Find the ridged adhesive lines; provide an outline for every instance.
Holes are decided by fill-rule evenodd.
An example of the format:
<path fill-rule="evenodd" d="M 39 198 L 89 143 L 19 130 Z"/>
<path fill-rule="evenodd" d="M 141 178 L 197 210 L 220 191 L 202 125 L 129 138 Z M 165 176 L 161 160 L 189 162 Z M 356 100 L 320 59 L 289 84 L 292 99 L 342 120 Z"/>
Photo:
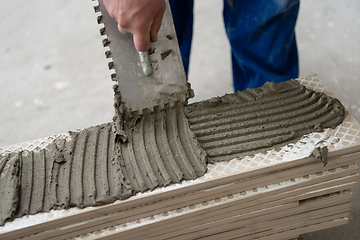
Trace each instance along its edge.
<path fill-rule="evenodd" d="M 136 174 L 133 168 L 133 165 L 130 159 L 129 154 L 129 146 L 128 148 L 127 144 L 120 144 L 119 149 L 121 150 L 117 153 L 121 153 L 122 159 L 124 161 L 124 165 L 126 173 L 128 177 L 130 184 L 134 190 L 134 191 L 138 192 L 141 191 L 140 185 L 138 183 L 139 179 L 138 181 L 137 176 L 140 173 Z M 132 135 L 128 136 L 128 142 L 131 142 L 132 140 L 131 136 Z"/>
<path fill-rule="evenodd" d="M 284 105 L 283 100 L 273 104 L 260 104 L 245 106 L 238 108 L 233 109 L 226 112 L 208 115 L 201 117 L 191 119 L 192 124 L 191 127 L 192 130 L 208 128 L 219 124 L 226 125 L 227 123 L 238 122 L 249 120 L 260 117 L 270 116 L 293 110 L 298 104 L 302 105 L 307 106 L 311 104 L 315 101 L 317 101 L 316 96 L 318 96 L 310 91 L 306 91 L 305 93 L 294 97 L 289 100 L 287 104 Z M 253 114 L 256 109 L 257 113 Z"/>
<path fill-rule="evenodd" d="M 6 198 L 5 208 L 1 208 L 1 221 L 30 214 L 62 208 L 94 206 L 129 197 L 137 192 L 142 192 L 185 179 L 193 179 L 203 175 L 206 170 L 207 155 L 200 147 L 199 143 L 190 129 L 182 105 L 174 108 L 167 107 L 163 110 L 155 109 L 154 113 L 144 112 L 143 116 L 127 119 L 124 130 L 128 138 L 127 142 L 117 142 L 113 123 L 104 124 L 79 131 L 71 132 L 67 139 L 62 138 L 56 139 L 44 149 L 38 149 L 1 156 L 0 164 L 1 174 L 0 187 L 2 198 Z M 22 174 L 14 178 L 12 174 Z M 11 196 L 11 201 L 6 197 Z"/>
<path fill-rule="evenodd" d="M 112 155 L 112 159 L 119 168 L 117 173 L 119 176 L 119 183 L 120 185 L 116 192 L 118 198 L 120 199 L 124 199 L 130 197 L 135 191 L 135 187 L 131 183 L 128 173 L 131 170 L 127 166 L 125 162 L 124 157 L 122 153 L 122 146 L 120 146 L 124 144 L 115 143 L 115 139 L 111 139 L 114 143 L 114 150 Z"/>
<path fill-rule="evenodd" d="M 283 83 L 276 88 L 272 94 L 267 93 L 263 95 L 256 96 L 258 89 L 248 90 L 241 94 L 242 98 L 250 99 L 250 95 L 257 99 L 250 102 L 240 103 L 237 101 L 231 101 L 227 94 L 225 99 L 221 98 L 217 98 L 218 106 L 213 106 L 214 102 L 206 101 L 195 104 L 186 108 L 186 114 L 190 123 L 190 127 L 194 132 L 205 151 L 209 156 L 211 161 L 221 161 L 244 156 L 260 150 L 264 151 L 275 146 L 286 142 L 293 141 L 303 135 L 315 131 L 321 131 L 327 127 L 334 127 L 342 121 L 344 116 L 344 110 L 340 102 L 325 95 L 311 90 L 307 90 L 295 81 L 289 81 Z M 200 111 L 204 115 L 198 115 Z M 240 96 L 239 92 L 234 94 Z M 199 112 L 195 112 L 198 107 Z M 267 101 L 268 97 L 272 100 Z"/>
<path fill-rule="evenodd" d="M 138 160 L 135 155 L 134 150 L 134 144 L 137 144 L 134 142 L 133 129 L 131 125 L 126 128 L 125 126 L 125 131 L 128 137 L 128 144 L 127 142 L 125 147 L 124 145 L 125 151 L 123 152 L 127 152 L 126 156 L 124 153 L 124 158 L 128 158 L 132 168 L 134 172 L 133 178 L 136 180 L 138 188 L 140 188 L 136 191 L 140 191 L 142 192 L 146 190 L 147 190 L 147 186 L 144 178 L 143 177 L 139 168 L 140 167 L 142 167 L 138 165 Z"/>
<path fill-rule="evenodd" d="M 146 117 L 145 115 L 144 117 L 140 117 L 135 119 L 134 122 L 134 126 L 133 137 L 134 141 L 132 142 L 137 144 L 134 146 L 136 158 L 136 159 L 140 160 L 138 162 L 139 166 L 142 166 L 141 171 L 142 176 L 146 183 L 148 189 L 152 190 L 158 186 L 159 182 L 158 178 L 156 177 L 151 165 L 152 165 L 145 148 L 145 134 L 146 130 L 144 129 L 144 125 Z"/>
<path fill-rule="evenodd" d="M 54 140 L 54 144 L 49 145 L 49 151 L 45 151 L 48 156 L 47 158 L 50 164 L 48 165 L 52 166 L 51 173 L 50 177 L 49 177 L 48 181 L 50 181 L 49 188 L 49 193 L 50 204 L 49 204 L 47 209 L 57 208 L 58 204 L 58 194 L 57 189 L 59 184 L 59 180 L 60 164 L 64 162 L 65 160 L 63 155 L 61 152 L 61 158 L 58 159 L 58 161 L 52 161 L 58 156 L 56 156 L 59 150 L 56 146 L 60 146 L 60 149 L 64 149 L 64 145 L 65 143 L 62 139 Z"/>
<path fill-rule="evenodd" d="M 77 133 L 77 143 L 73 153 L 72 154 L 73 157 L 70 177 L 71 181 L 70 180 L 71 198 L 71 206 L 77 206 L 82 207 L 83 205 L 83 200 L 84 196 L 83 191 L 83 178 L 84 162 L 84 158 L 86 150 L 88 137 L 88 130 L 84 130 L 79 133 Z"/>
<path fill-rule="evenodd" d="M 20 190 L 20 203 L 19 214 L 21 215 L 25 215 L 29 214 L 30 203 L 31 199 L 33 184 L 32 186 L 33 180 L 33 152 L 25 151 L 22 154 L 21 159 L 22 157 L 21 166 L 22 171 L 21 176 L 21 186 L 22 186 Z"/>
<path fill-rule="evenodd" d="M 160 111 L 156 108 L 153 113 L 144 112 L 144 115 L 126 120 L 125 129 L 128 139 L 128 143 L 122 144 L 122 149 L 124 161 L 130 164 L 133 170 L 133 177 L 136 181 L 135 188 L 139 187 L 138 191 L 145 191 L 160 186 L 165 186 L 172 182 L 178 182 L 183 179 L 195 179 L 200 174 L 204 173 L 206 169 L 206 154 L 200 155 L 200 151 L 192 151 L 200 145 L 195 143 L 196 139 L 185 141 L 180 140 L 186 138 L 189 130 L 184 128 L 189 126 L 178 123 L 178 116 L 182 120 L 186 119 L 184 115 L 183 108 L 170 108 L 169 106 L 164 110 Z M 192 144 L 197 147 L 189 147 Z"/>
<path fill-rule="evenodd" d="M 119 198 L 116 197 L 121 195 L 123 191 L 122 190 L 121 180 L 120 179 L 124 177 L 121 173 L 119 164 L 114 157 L 114 154 L 113 154 L 115 146 L 115 134 L 111 127 L 110 129 L 109 134 L 108 156 L 107 160 L 108 162 L 108 165 L 107 163 L 108 168 L 107 172 L 109 185 L 109 194 L 110 196 L 109 201 L 114 201 Z"/>
<path fill-rule="evenodd" d="M 69 207 L 70 197 L 70 175 L 72 159 L 71 160 L 72 153 L 72 149 L 75 144 L 77 135 L 74 134 L 76 133 L 70 133 L 71 137 L 71 140 L 66 141 L 64 145 L 64 156 L 65 162 L 60 165 L 59 168 L 58 180 L 57 191 L 57 205 L 61 208 L 67 208 Z"/>
<path fill-rule="evenodd" d="M 193 124 L 208 123 L 209 120 L 231 119 L 231 117 L 240 118 L 244 118 L 250 116 L 254 118 L 253 112 L 256 110 L 260 113 L 266 112 L 274 115 L 274 109 L 282 109 L 284 106 L 288 108 L 288 105 L 297 104 L 302 101 L 309 101 L 308 97 L 312 95 L 312 91 L 304 91 L 300 93 L 295 93 L 297 94 L 290 98 L 288 94 L 286 99 L 278 99 L 264 103 L 259 100 L 255 102 L 245 103 L 241 104 L 241 108 L 239 108 L 239 105 L 231 103 L 225 104 L 220 104 L 219 107 L 212 108 L 208 111 L 204 111 L 204 115 L 193 118 L 190 114 L 186 116 L 191 117 L 192 128 Z M 218 109 L 218 112 L 213 110 Z"/>
<path fill-rule="evenodd" d="M 278 129 L 283 126 L 289 126 L 298 123 L 302 123 L 309 120 L 315 114 L 319 115 L 322 111 L 326 111 L 326 109 L 322 109 L 326 104 L 323 100 L 319 99 L 319 101 L 314 101 L 312 105 L 308 106 L 304 105 L 297 106 L 300 108 L 294 108 L 285 112 L 282 112 L 278 114 L 268 114 L 262 117 L 260 112 L 254 111 L 255 118 L 245 118 L 244 120 L 240 119 L 240 120 L 225 124 L 221 124 L 221 122 L 211 129 L 207 129 L 207 128 L 196 131 L 200 141 L 203 142 L 217 141 L 222 139 L 240 135 L 242 136 L 261 132 L 265 132 L 267 130 Z M 227 132 L 226 137 L 223 134 L 223 133 Z"/>
<path fill-rule="evenodd" d="M 144 119 L 144 128 L 148 130 L 149 131 L 145 131 L 144 140 L 146 144 L 145 145 L 146 150 L 148 155 L 149 155 L 149 158 L 154 159 L 156 164 L 153 164 L 154 172 L 158 177 L 159 181 L 161 185 L 165 186 L 171 183 L 172 181 L 171 177 L 166 168 L 164 162 L 165 162 L 163 158 L 165 156 L 161 156 L 158 147 L 157 139 L 156 135 L 155 118 L 154 114 L 150 114 L 146 116 L 147 120 Z"/>
<path fill-rule="evenodd" d="M 99 138 L 97 151 L 96 172 L 96 188 L 97 190 L 96 203 L 100 203 L 108 198 L 110 193 L 108 179 L 108 158 L 109 133 L 111 130 L 111 125 L 107 124 L 103 124 L 100 128 Z"/>
<path fill-rule="evenodd" d="M 196 138 L 194 133 L 190 129 L 188 121 L 184 113 L 184 108 L 180 108 L 177 112 L 177 117 L 176 115 L 178 125 L 179 133 L 179 138 L 182 146 L 183 146 L 186 157 L 195 171 L 197 176 L 202 175 L 206 172 L 207 165 L 205 161 L 199 161 L 199 155 L 201 159 L 205 159 L 207 154 L 205 152 L 200 146 L 200 145 Z"/>
<path fill-rule="evenodd" d="M 261 139 L 261 135 L 266 137 L 266 133 L 273 130 L 273 136 L 280 136 L 286 132 L 297 131 L 301 131 L 302 129 L 313 128 L 315 124 L 317 124 L 319 120 L 323 123 L 328 117 L 329 109 L 320 103 L 318 104 L 314 104 L 312 110 L 314 111 L 308 111 L 309 109 L 302 109 L 305 111 L 299 111 L 295 113 L 291 112 L 289 114 L 278 115 L 278 121 L 270 121 L 267 119 L 257 119 L 258 124 L 254 125 L 249 125 L 245 124 L 240 126 L 236 124 L 234 127 L 230 128 L 231 130 L 226 129 L 226 139 L 221 133 L 199 138 L 199 140 L 204 142 L 205 144 L 202 145 L 205 149 L 212 148 L 211 146 L 219 146 L 223 145 L 221 140 L 227 140 L 239 137 L 240 139 L 243 138 L 243 140 L 249 142 L 254 134 L 259 134 Z M 324 118 L 320 116 L 325 115 Z M 236 143 L 241 143 L 239 142 L 233 142 Z"/>
<path fill-rule="evenodd" d="M 184 173 L 182 172 L 175 159 L 172 152 L 167 134 L 167 130 L 166 119 L 165 111 L 159 111 L 157 108 L 155 111 L 155 116 L 156 140 L 161 157 L 162 156 L 164 156 L 164 164 L 166 167 L 169 174 L 173 176 L 172 178 L 174 182 L 180 182 L 184 177 Z"/>
<path fill-rule="evenodd" d="M 19 153 L 12 153 L 1 160 L 5 162 L 2 170 L 4 172 L 8 174 L 1 174 L 0 179 L 0 197 L 1 201 L 0 208 L 0 224 L 3 225 L 6 219 L 15 214 L 19 200 L 17 196 L 19 192 L 20 182 L 20 158 Z"/>
<path fill-rule="evenodd" d="M 263 88 L 255 89 L 219 97 L 184 107 L 177 103 L 173 108 L 167 105 L 161 110 L 155 107 L 153 112 L 144 111 L 142 116 L 123 116 L 125 121 L 122 139 L 117 139 L 113 122 L 73 132 L 67 138 L 61 137 L 56 139 L 44 149 L 36 149 L 32 151 L 15 152 L 0 156 L 0 195 L 2 202 L 0 206 L 0 224 L 15 217 L 61 208 L 94 206 L 127 198 L 138 192 L 142 192 L 170 184 L 202 176 L 205 172 L 208 159 L 212 162 L 226 160 L 266 150 L 294 140 L 302 135 L 328 127 L 334 127 L 342 121 L 344 116 L 344 109 L 339 101 L 318 93 L 308 90 L 293 80 L 278 84 L 265 84 Z"/>
<path fill-rule="evenodd" d="M 317 101 L 311 105 L 300 109 L 296 108 L 289 109 L 288 111 L 272 111 L 268 112 L 258 111 L 254 108 L 253 114 L 243 115 L 244 116 L 233 120 L 232 122 L 224 120 L 215 121 L 214 123 L 210 123 L 215 127 L 209 128 L 205 123 L 203 129 L 194 130 L 200 138 L 201 137 L 221 133 L 228 132 L 232 132 L 236 130 L 243 129 L 252 128 L 250 127 L 262 128 L 266 125 L 277 124 L 281 124 L 281 121 L 286 120 L 290 120 L 295 117 L 300 116 L 305 116 L 310 113 L 317 110 L 321 106 L 321 102 Z"/>
<path fill-rule="evenodd" d="M 53 172 L 54 168 L 54 163 L 52 154 L 48 151 L 43 150 L 44 156 L 45 170 L 45 174 L 44 178 L 45 180 L 44 199 L 43 208 L 41 208 L 45 211 L 50 211 L 56 203 L 56 199 L 54 202 L 54 191 L 57 188 L 53 188 L 52 183 L 52 177 L 57 175 Z"/>
<path fill-rule="evenodd" d="M 195 178 L 195 174 L 196 174 L 194 170 L 186 158 L 186 156 L 180 142 L 179 133 L 177 125 L 177 122 L 176 109 L 169 109 L 169 110 L 165 112 L 167 113 L 166 120 L 167 132 L 168 136 L 170 148 L 175 160 L 176 160 L 177 164 L 181 170 L 184 174 L 185 179 L 191 179 Z"/>
<path fill-rule="evenodd" d="M 141 120 L 140 126 L 142 137 L 140 144 L 141 144 L 140 148 L 142 149 L 141 153 L 145 159 L 151 170 L 150 172 L 153 176 L 154 182 L 156 186 L 161 185 L 163 186 L 169 183 L 165 183 L 171 179 L 167 174 L 163 175 L 165 169 L 161 161 L 162 161 L 161 157 L 158 152 L 154 146 L 154 142 L 151 141 L 154 139 L 155 135 L 154 123 L 153 119 L 153 114 L 145 114 Z M 156 159 L 152 164 L 150 159 Z M 154 149 L 156 152 L 155 154 Z M 167 178 L 167 180 L 164 179 Z"/>
<path fill-rule="evenodd" d="M 34 152 L 34 172 L 33 185 L 33 189 L 31 198 L 32 198 L 30 209 L 30 214 L 34 214 L 41 211 L 43 208 L 45 192 L 46 178 L 46 166 L 45 151 L 46 150 L 42 149 Z"/>
<path fill-rule="evenodd" d="M 91 205 L 95 205 L 96 201 L 97 194 L 96 187 L 96 173 L 97 157 L 97 153 L 99 134 L 99 127 L 91 127 L 89 130 L 89 134 L 87 144 L 84 160 L 84 167 L 83 182 L 86 183 L 83 188 L 84 200 L 84 206 Z"/>
<path fill-rule="evenodd" d="M 289 101 L 289 98 L 296 96 L 301 96 L 307 91 L 314 92 L 311 90 L 307 90 L 304 86 L 289 81 L 280 83 L 289 89 L 285 92 L 278 93 L 274 92 L 264 94 L 259 96 L 259 97 L 256 101 L 252 101 L 249 99 L 244 99 L 240 102 L 243 106 L 241 108 L 237 108 L 239 102 L 229 102 L 225 101 L 222 97 L 217 97 L 207 100 L 189 105 L 186 106 L 186 117 L 191 118 L 191 122 L 197 122 L 197 117 L 206 121 L 206 116 L 208 115 L 217 114 L 221 116 L 224 112 L 229 112 L 233 114 L 233 115 L 237 115 L 237 112 L 232 112 L 240 110 L 243 113 L 252 112 L 252 108 L 256 105 L 261 109 L 268 109 L 278 104 L 282 104 L 282 101 Z M 239 91 L 235 93 L 231 94 L 238 97 L 243 95 L 247 91 Z"/>

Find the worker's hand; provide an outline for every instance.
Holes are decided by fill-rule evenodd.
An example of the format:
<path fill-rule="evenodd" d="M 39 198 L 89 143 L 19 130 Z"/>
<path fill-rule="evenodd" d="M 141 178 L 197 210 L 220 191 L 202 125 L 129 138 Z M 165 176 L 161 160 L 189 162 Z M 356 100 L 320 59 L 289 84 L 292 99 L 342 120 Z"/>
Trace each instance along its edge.
<path fill-rule="evenodd" d="M 118 23 L 118 27 L 120 32 L 127 34 L 132 33 L 134 38 L 134 45 L 138 51 L 147 51 L 150 47 L 150 41 L 157 41 L 157 35 L 160 28 L 163 16 L 166 6 L 165 0 L 103 0 L 104 5 L 108 12 L 111 17 L 115 19 Z"/>

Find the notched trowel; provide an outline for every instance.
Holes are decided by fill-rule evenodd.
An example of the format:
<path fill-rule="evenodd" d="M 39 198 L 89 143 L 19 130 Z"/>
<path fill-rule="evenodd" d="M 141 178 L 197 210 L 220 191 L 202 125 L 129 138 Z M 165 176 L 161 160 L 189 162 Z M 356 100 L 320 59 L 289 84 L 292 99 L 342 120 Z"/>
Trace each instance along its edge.
<path fill-rule="evenodd" d="M 103 4 L 103 0 L 99 0 L 98 5 L 93 8 L 98 14 L 98 24 L 105 24 L 100 30 L 101 35 L 104 36 L 103 43 L 104 47 L 109 48 L 105 53 L 106 57 L 111 60 L 108 65 L 110 70 L 114 71 L 111 75 L 112 80 L 117 81 L 121 95 L 121 100 L 124 104 L 124 108 L 126 112 L 131 113 L 135 112 L 142 114 L 143 110 L 153 111 L 157 105 L 162 110 L 166 104 L 172 105 L 176 102 L 187 103 L 188 98 L 192 97 L 192 91 L 187 83 L 186 76 L 184 69 L 168 0 L 165 1 L 167 5 L 159 32 L 157 42 L 151 44 L 151 49 L 147 52 L 138 52 L 134 46 L 132 35 L 125 35 L 119 32 L 117 22 L 111 18 Z"/>

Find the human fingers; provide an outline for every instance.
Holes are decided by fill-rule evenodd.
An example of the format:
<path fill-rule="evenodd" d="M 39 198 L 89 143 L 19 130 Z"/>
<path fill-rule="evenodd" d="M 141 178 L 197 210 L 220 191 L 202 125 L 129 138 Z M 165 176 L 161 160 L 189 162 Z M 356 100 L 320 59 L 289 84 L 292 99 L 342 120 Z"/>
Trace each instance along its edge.
<path fill-rule="evenodd" d="M 132 32 L 128 31 L 120 26 L 120 24 L 118 24 L 118 29 L 121 33 L 125 34 L 129 34 Z"/>
<path fill-rule="evenodd" d="M 166 5 L 164 5 L 156 14 L 153 20 L 153 22 L 151 26 L 150 35 L 152 41 L 155 42 L 157 41 L 157 35 L 161 27 L 161 25 L 163 17 L 165 10 Z"/>
<path fill-rule="evenodd" d="M 147 51 L 150 47 L 150 34 L 140 34 L 138 33 L 133 35 L 134 44 L 136 49 L 141 52 Z"/>

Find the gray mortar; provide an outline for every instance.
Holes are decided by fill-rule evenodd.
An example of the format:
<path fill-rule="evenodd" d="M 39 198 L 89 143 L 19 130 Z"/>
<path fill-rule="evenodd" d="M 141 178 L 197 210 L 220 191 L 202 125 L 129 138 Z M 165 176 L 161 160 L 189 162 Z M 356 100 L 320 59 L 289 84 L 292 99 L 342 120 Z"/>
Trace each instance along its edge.
<path fill-rule="evenodd" d="M 0 226 L 9 220 L 29 214 L 73 207 L 96 206 L 128 198 L 139 192 L 143 192 L 185 180 L 194 179 L 205 174 L 207 162 L 223 161 L 241 157 L 296 141 L 302 135 L 329 127 L 334 128 L 343 121 L 344 109 L 339 101 L 323 94 L 308 90 L 293 80 L 277 84 L 268 83 L 261 87 L 219 97 L 186 106 L 179 104 L 172 106 L 166 105 L 161 111 L 157 106 L 151 111 L 143 111 L 142 115 L 125 115 L 118 88 L 114 86 L 115 98 L 114 102 L 115 112 L 114 122 L 87 128 L 80 131 L 70 132 L 69 138 L 60 137 L 56 139 L 44 149 L 37 149 L 30 151 L 14 152 L 0 156 Z"/>
<path fill-rule="evenodd" d="M 0 187 L 2 203 L 0 207 L 0 224 L 3 225 L 5 221 L 26 215 L 49 211 L 53 209 L 64 209 L 72 207 L 81 207 L 96 206 L 113 202 L 119 199 L 125 199 L 139 192 L 143 192 L 174 183 L 197 178 L 206 172 L 207 155 L 201 147 L 189 127 L 184 114 L 184 107 L 180 105 L 172 108 L 168 106 L 164 110 L 154 109 L 153 113 L 144 112 L 142 116 L 127 118 L 122 124 L 114 123 L 108 123 L 84 129 L 80 131 L 70 132 L 69 138 L 57 138 L 44 149 L 38 149 L 3 155 L 0 159 L 0 170 L 1 176 Z"/>
<path fill-rule="evenodd" d="M 294 80 L 276 84 L 272 83 L 266 83 L 263 87 L 230 94 L 186 106 L 186 115 L 190 123 L 190 127 L 194 132 L 200 143 L 209 156 L 209 161 L 214 162 L 235 159 L 259 152 L 264 152 L 270 149 L 280 147 L 287 143 L 294 142 L 301 138 L 305 134 L 316 131 L 321 131 L 325 128 L 333 128 L 342 122 L 344 115 L 344 109 L 340 102 L 336 99 L 329 97 L 322 93 L 312 91 L 307 89 Z"/>
<path fill-rule="evenodd" d="M 318 147 L 313 150 L 312 155 L 313 156 L 317 159 L 321 160 L 324 165 L 324 168 L 327 164 L 328 149 L 325 145 L 325 147 Z"/>

